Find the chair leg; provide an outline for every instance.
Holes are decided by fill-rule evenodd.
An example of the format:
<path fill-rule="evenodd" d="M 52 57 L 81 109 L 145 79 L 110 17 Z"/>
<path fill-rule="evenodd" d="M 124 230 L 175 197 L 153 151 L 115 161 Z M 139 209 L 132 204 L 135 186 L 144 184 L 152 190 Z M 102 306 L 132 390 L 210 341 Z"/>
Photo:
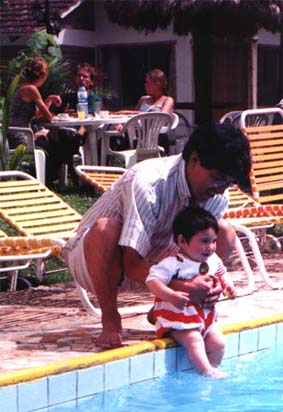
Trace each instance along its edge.
<path fill-rule="evenodd" d="M 40 281 L 44 280 L 43 279 L 44 270 L 45 266 L 44 261 L 43 259 L 37 259 L 36 262 L 36 278 Z"/>
<path fill-rule="evenodd" d="M 60 169 L 58 173 L 59 183 L 59 187 L 60 191 L 64 191 L 66 189 L 68 181 L 68 166 L 67 164 L 63 164 Z"/>
<path fill-rule="evenodd" d="M 236 236 L 236 241 L 235 246 L 243 267 L 248 280 L 248 284 L 246 288 L 243 288 L 243 289 L 240 294 L 251 293 L 255 290 L 255 284 L 253 272 L 250 265 L 248 260 L 244 249 L 240 240 L 238 236 Z"/>
<path fill-rule="evenodd" d="M 76 283 L 76 287 L 83 305 L 88 312 L 96 317 L 101 317 L 101 311 L 99 308 L 95 308 L 91 302 L 87 294 L 86 290 Z M 124 314 L 124 316 L 136 314 L 144 314 L 148 312 L 152 306 L 152 304 L 140 304 L 142 305 L 137 305 L 133 307 L 129 307 L 119 308 L 119 311 L 122 317 Z"/>
<path fill-rule="evenodd" d="M 266 283 L 269 286 L 274 289 L 279 289 L 283 288 L 283 282 L 274 282 L 270 277 L 265 267 L 265 265 L 254 234 L 251 230 L 244 226 L 239 224 L 237 224 L 235 228 L 239 231 L 243 233 L 248 239 L 251 248 L 258 268 L 260 274 L 262 278 Z"/>
<path fill-rule="evenodd" d="M 10 285 L 10 291 L 15 291 L 17 288 L 18 271 L 19 270 L 16 270 L 11 272 L 10 273 L 11 280 Z"/>
<path fill-rule="evenodd" d="M 36 176 L 39 181 L 43 184 L 45 185 L 46 181 L 46 158 L 45 153 L 43 150 L 39 149 L 35 149 L 34 152 L 35 164 L 36 172 Z"/>

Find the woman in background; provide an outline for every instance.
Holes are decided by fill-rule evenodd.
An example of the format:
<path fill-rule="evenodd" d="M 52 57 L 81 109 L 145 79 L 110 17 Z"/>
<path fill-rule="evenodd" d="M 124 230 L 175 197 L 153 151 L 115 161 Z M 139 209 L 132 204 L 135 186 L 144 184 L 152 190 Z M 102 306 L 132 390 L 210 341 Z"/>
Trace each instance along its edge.
<path fill-rule="evenodd" d="M 49 70 L 48 63 L 42 58 L 35 58 L 28 61 L 23 70 L 24 80 L 17 89 L 11 102 L 9 125 L 11 126 L 24 127 L 30 127 L 32 119 L 40 117 L 47 121 L 51 121 L 54 115 L 50 112 L 49 107 L 52 103 L 58 106 L 61 104 L 61 98 L 57 95 L 49 95 L 45 101 L 43 99 L 39 90 L 48 76 Z M 8 136 L 9 146 L 12 150 L 20 144 L 27 144 L 26 136 L 22 133 L 14 133 L 10 132 Z M 41 131 L 41 133 L 35 133 L 35 141 L 37 145 L 42 139 L 48 140 L 47 135 L 48 131 Z"/>
<path fill-rule="evenodd" d="M 10 112 L 9 126 L 24 127 L 31 127 L 31 122 L 35 122 L 45 121 L 49 122 L 53 119 L 54 115 L 49 109 L 50 105 L 60 106 L 62 102 L 60 95 L 50 95 L 44 100 L 41 95 L 39 89 L 48 77 L 49 69 L 48 63 L 42 58 L 33 58 L 27 62 L 24 68 L 24 81 L 20 84 L 15 93 L 12 100 Z M 44 128 L 40 122 L 40 126 L 34 126 L 38 129 L 34 134 L 35 142 L 35 146 L 43 149 L 46 153 L 46 178 L 47 184 L 58 177 L 58 173 L 63 163 L 66 163 L 65 151 L 59 139 L 53 139 L 50 135 L 49 130 Z M 8 132 L 9 149 L 14 149 L 20 144 L 28 145 L 27 138 L 24 133 L 14 132 Z"/>
<path fill-rule="evenodd" d="M 135 110 L 122 110 L 117 113 L 122 114 L 138 114 L 146 112 L 162 112 L 170 114 L 172 113 L 174 106 L 174 99 L 166 94 L 167 92 L 167 78 L 164 72 L 156 68 L 149 71 L 146 75 L 144 86 L 145 87 L 146 95 L 140 97 Z M 158 144 L 164 147 L 166 154 L 170 153 L 169 152 L 169 139 L 167 134 L 160 134 Z M 119 125 L 118 130 L 123 127 Z"/>
<path fill-rule="evenodd" d="M 144 86 L 145 87 L 146 95 L 140 97 L 135 110 L 122 110 L 118 113 L 125 114 L 137 114 L 141 112 L 164 112 L 170 114 L 172 113 L 174 105 L 174 99 L 166 94 L 167 88 L 167 79 L 165 73 L 159 69 L 156 68 L 149 71 L 146 75 Z"/>
<path fill-rule="evenodd" d="M 166 94 L 167 88 L 167 80 L 166 76 L 163 71 L 157 69 L 153 69 L 147 73 L 144 86 L 146 91 L 147 95 L 141 97 L 138 102 L 137 106 L 137 110 L 141 112 L 146 112 L 159 111 L 170 114 L 172 113 L 174 105 L 174 99 Z"/>

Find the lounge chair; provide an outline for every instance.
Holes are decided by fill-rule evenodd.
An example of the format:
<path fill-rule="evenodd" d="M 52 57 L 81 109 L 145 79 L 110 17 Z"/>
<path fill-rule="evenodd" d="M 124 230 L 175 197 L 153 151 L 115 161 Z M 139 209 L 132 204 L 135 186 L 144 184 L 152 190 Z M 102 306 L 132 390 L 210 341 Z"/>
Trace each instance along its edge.
<path fill-rule="evenodd" d="M 79 177 L 91 185 L 96 189 L 101 192 L 103 192 L 109 188 L 126 170 L 126 169 L 120 167 L 94 166 L 80 165 L 76 167 L 76 171 Z"/>
<path fill-rule="evenodd" d="M 59 197 L 36 179 L 26 173 L 18 171 L 5 171 L 0 173 L 0 215 L 4 220 L 18 231 L 21 235 L 28 236 L 51 236 L 63 239 L 68 239 L 77 227 L 81 219 L 81 215 L 72 208 Z"/>

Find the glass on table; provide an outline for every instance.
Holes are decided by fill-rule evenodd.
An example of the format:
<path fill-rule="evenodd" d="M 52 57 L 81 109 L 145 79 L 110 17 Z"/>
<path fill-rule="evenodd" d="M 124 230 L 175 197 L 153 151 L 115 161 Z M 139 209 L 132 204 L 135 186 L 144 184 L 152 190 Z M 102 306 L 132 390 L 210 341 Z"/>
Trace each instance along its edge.
<path fill-rule="evenodd" d="M 86 119 L 87 115 L 87 105 L 85 104 L 79 104 L 81 103 L 77 104 L 77 115 L 79 120 L 83 120 Z"/>
<path fill-rule="evenodd" d="M 100 102 L 95 102 L 94 105 L 94 113 L 96 116 L 100 116 L 100 112 L 102 107 L 102 103 Z"/>

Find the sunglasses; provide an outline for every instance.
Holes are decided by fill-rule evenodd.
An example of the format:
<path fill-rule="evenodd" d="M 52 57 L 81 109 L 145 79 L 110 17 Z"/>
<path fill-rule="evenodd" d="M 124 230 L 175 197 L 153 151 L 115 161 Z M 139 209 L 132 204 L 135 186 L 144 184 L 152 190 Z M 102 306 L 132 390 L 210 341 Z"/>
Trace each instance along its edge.
<path fill-rule="evenodd" d="M 218 188 L 223 187 L 227 187 L 227 188 L 235 184 L 236 184 L 236 180 L 233 178 L 228 176 L 212 175 L 211 177 L 214 183 L 214 186 Z"/>

